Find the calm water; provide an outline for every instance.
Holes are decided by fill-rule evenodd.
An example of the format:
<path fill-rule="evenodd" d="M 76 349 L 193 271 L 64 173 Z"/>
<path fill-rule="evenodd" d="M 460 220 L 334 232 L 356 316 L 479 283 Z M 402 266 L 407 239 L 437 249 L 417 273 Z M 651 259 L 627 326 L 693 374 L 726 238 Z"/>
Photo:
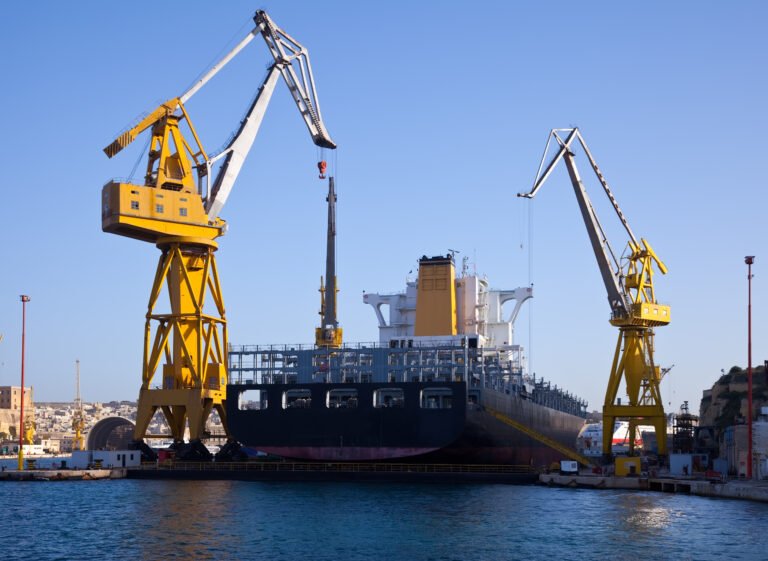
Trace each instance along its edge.
<path fill-rule="evenodd" d="M 429 560 L 523 560 L 538 559 L 613 560 L 659 560 L 768 559 L 768 504 L 651 493 L 637 493 L 494 485 L 322 484 L 238 482 L 182 482 L 121 480 L 81 482 L 21 482 L 0 484 L 0 558 L 4 560 L 108 560 L 209 559 L 213 560 L 290 559 L 349 561 L 379 559 Z"/>

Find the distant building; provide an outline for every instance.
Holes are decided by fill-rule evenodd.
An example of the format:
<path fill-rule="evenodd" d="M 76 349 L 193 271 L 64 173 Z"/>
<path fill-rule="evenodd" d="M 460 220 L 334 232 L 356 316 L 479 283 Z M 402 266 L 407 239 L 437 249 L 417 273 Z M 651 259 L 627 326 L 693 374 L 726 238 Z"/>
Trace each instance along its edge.
<path fill-rule="evenodd" d="M 0 432 L 18 439 L 20 407 L 21 405 L 21 386 L 0 386 Z M 33 387 L 25 387 L 24 392 L 24 405 L 25 419 L 34 420 L 34 412 Z"/>
<path fill-rule="evenodd" d="M 0 409 L 7 409 L 15 411 L 19 411 L 21 402 L 21 386 L 0 386 Z M 33 393 L 33 387 L 24 387 L 24 405 L 25 411 L 33 411 L 34 406 Z"/>

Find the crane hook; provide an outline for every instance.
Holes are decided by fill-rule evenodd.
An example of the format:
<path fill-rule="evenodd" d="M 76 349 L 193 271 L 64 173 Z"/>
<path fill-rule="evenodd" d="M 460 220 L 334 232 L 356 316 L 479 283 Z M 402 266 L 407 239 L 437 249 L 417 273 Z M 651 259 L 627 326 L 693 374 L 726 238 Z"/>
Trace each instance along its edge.
<path fill-rule="evenodd" d="M 327 162 L 323 160 L 317 163 L 317 165 L 319 172 L 319 178 L 321 179 L 325 179 L 326 177 L 325 175 L 327 167 Z"/>

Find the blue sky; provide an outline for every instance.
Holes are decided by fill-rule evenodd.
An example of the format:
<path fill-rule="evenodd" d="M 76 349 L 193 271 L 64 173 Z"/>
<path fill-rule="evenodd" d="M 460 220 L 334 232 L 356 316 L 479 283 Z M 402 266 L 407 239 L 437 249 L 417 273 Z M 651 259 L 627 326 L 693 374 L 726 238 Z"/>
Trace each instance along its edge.
<path fill-rule="evenodd" d="M 763 36 L 768 9 L 763 2 L 472 2 L 276 2 L 269 3 L 141 2 L 16 3 L 4 10 L 0 149 L 5 158 L 3 236 L 8 260 L 0 281 L 0 385 L 19 383 L 21 309 L 18 294 L 28 293 L 27 376 L 39 401 L 73 399 L 75 359 L 81 360 L 82 392 L 85 400 L 136 399 L 140 382 L 143 319 L 158 252 L 152 245 L 100 232 L 100 190 L 111 177 L 127 177 L 144 147 L 143 138 L 111 161 L 100 150 L 139 115 L 182 91 L 237 38 L 247 33 L 255 8 L 265 8 L 279 25 L 310 49 L 323 115 L 339 150 L 328 158 L 338 183 L 339 316 L 349 342 L 377 339 L 375 314 L 362 303 L 362 292 L 397 292 L 419 257 L 459 249 L 499 289 L 534 283 L 535 299 L 518 320 L 518 342 L 529 346 L 533 371 L 601 406 L 615 341 L 605 294 L 564 168 L 557 171 L 532 204 L 514 196 L 530 187 L 549 128 L 579 125 L 636 234 L 647 238 L 670 269 L 657 283 L 658 300 L 671 304 L 673 323 L 657 332 L 657 359 L 663 366 L 676 365 L 662 386 L 665 403 L 675 410 L 684 399 L 697 409 L 702 390 L 711 386 L 723 369 L 746 364 L 746 269 L 742 257 L 754 253 L 753 310 L 754 364 L 768 359 L 764 267 L 768 267 L 765 228 L 766 196 L 761 143 L 768 120 L 765 108 L 767 52 Z M 316 178 L 317 154 L 284 86 L 280 83 L 247 163 L 222 215 L 231 224 L 218 253 L 232 344 L 311 343 L 317 318 L 319 277 L 324 268 L 325 184 Z M 263 75 L 270 56 L 259 39 L 186 105 L 208 150 L 219 148 L 235 128 Z M 588 185 L 615 248 L 621 252 L 626 240 L 590 177 Z"/>

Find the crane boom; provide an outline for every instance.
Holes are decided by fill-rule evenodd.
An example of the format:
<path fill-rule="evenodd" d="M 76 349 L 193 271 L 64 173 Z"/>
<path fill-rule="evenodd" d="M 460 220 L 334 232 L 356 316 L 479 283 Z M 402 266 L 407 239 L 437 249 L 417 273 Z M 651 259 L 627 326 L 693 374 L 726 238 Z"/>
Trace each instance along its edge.
<path fill-rule="evenodd" d="M 314 143 L 318 146 L 324 148 L 335 149 L 336 145 L 327 133 L 322 119 L 311 66 L 307 49 L 274 24 L 270 17 L 264 11 L 258 10 L 254 18 L 269 49 L 308 128 Z M 296 60 L 301 76 L 300 80 L 292 63 Z"/>
<path fill-rule="evenodd" d="M 213 221 L 217 218 L 229 195 L 255 139 L 275 87 L 279 73 L 277 65 L 273 65 L 270 69 L 237 133 L 223 151 L 217 156 L 207 162 L 208 168 L 218 159 L 225 155 L 224 161 L 209 192 L 205 207 L 209 220 Z"/>
<path fill-rule="evenodd" d="M 182 103 L 185 103 L 238 54 L 244 47 L 248 45 L 251 41 L 260 31 L 259 27 L 256 27 L 247 34 L 238 44 L 216 63 L 183 94 L 179 98 Z"/>
<path fill-rule="evenodd" d="M 219 157 L 226 156 L 209 193 L 205 206 L 210 221 L 214 221 L 218 216 L 228 197 L 258 132 L 276 84 L 278 74 L 282 75 L 315 144 L 322 148 L 336 149 L 336 145 L 327 133 L 321 116 L 307 49 L 277 27 L 265 11 L 257 11 L 254 17 L 257 27 L 197 83 L 188 93 L 190 97 L 251 40 L 255 33 L 260 32 L 275 61 L 271 67 L 238 131 L 225 149 L 217 156 L 207 162 L 208 170 Z M 295 60 L 302 75 L 299 79 L 293 66 Z M 185 93 L 181 100 L 189 99 Z"/>
<path fill-rule="evenodd" d="M 608 296 L 609 304 L 614 317 L 626 317 L 629 312 L 629 303 L 622 281 L 620 265 L 606 236 L 582 181 L 575 163 L 571 146 L 576 139 L 581 139 L 578 129 L 573 128 L 564 141 L 560 136 L 555 128 L 550 133 L 540 167 L 532 189 L 529 193 L 519 193 L 518 197 L 533 198 L 548 178 L 561 159 L 565 161 L 577 201 Z M 545 169 L 543 165 L 553 137 L 560 147 Z M 616 211 L 623 217 L 617 204 L 615 204 Z"/>

